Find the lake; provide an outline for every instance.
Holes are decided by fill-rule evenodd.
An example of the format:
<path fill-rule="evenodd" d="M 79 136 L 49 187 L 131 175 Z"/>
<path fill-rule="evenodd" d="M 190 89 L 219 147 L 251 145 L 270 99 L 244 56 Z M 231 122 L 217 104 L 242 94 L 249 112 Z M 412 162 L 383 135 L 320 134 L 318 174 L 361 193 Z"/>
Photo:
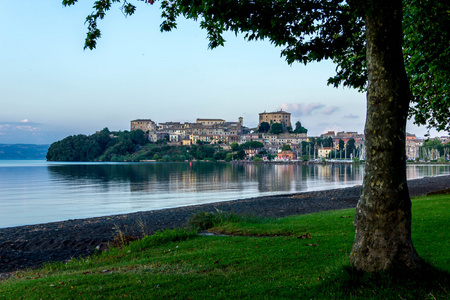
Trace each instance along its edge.
<path fill-rule="evenodd" d="M 364 165 L 235 165 L 223 163 L 207 163 L 201 162 L 187 163 L 61 163 L 26 160 L 13 161 L 9 160 L 0 160 L 0 228 L 7 227 L 127 213 L 247 198 L 259 196 L 304 192 L 308 191 L 339 188 L 361 184 L 363 179 Z M 450 165 L 414 165 L 407 168 L 409 179 L 450 174 Z"/>

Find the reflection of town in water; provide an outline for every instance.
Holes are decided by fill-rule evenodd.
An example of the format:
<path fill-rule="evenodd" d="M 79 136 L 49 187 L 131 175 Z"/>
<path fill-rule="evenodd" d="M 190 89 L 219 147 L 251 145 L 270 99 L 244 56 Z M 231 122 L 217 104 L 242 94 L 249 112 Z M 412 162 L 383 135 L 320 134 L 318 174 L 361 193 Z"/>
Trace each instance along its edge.
<path fill-rule="evenodd" d="M 450 171 L 449 169 L 450 169 L 449 165 L 435 165 L 431 164 L 427 165 L 423 164 L 425 165 L 408 165 L 407 168 L 407 178 L 410 179 L 425 177 L 430 177 L 442 175 L 448 175 Z"/>
<path fill-rule="evenodd" d="M 107 193 L 118 189 L 132 193 L 159 194 L 191 194 L 214 193 L 214 198 L 220 199 L 220 194 L 224 196 L 228 193 L 236 193 L 252 197 L 260 195 L 301 192 L 312 190 L 329 189 L 362 184 L 364 173 L 364 164 L 315 164 L 311 165 L 279 164 L 234 164 L 197 162 L 195 163 L 137 163 L 61 165 L 47 167 L 54 179 L 71 185 L 94 186 L 102 193 Z M 407 165 L 407 175 L 408 179 L 430 176 L 435 176 L 450 173 L 448 165 Z"/>
<path fill-rule="evenodd" d="M 95 184 L 99 188 L 105 191 L 119 186 L 126 187 L 132 193 L 195 193 L 252 190 L 256 193 L 300 192 L 314 189 L 335 188 L 343 185 L 347 186 L 362 182 L 364 169 L 363 165 L 342 164 L 338 165 L 328 165 L 316 164 L 312 165 L 268 164 L 246 164 L 204 163 L 199 162 L 195 163 L 150 163 L 65 165 L 49 166 L 50 173 L 64 182 L 77 183 L 83 185 Z M 417 169 L 416 174 L 421 172 Z"/>
<path fill-rule="evenodd" d="M 24 165 L 0 167 L 0 200 L 0 227 L 39 223 L 77 218 L 100 216 L 216 202 L 279 194 L 285 194 L 345 187 L 363 183 L 364 165 L 342 164 L 328 165 L 316 164 L 312 165 L 268 164 L 237 164 L 194 162 L 192 163 L 47 163 L 43 165 Z M 407 167 L 407 174 L 409 179 L 428 176 L 450 174 L 450 165 L 413 165 Z M 23 212 L 18 216 L 17 211 Z"/>

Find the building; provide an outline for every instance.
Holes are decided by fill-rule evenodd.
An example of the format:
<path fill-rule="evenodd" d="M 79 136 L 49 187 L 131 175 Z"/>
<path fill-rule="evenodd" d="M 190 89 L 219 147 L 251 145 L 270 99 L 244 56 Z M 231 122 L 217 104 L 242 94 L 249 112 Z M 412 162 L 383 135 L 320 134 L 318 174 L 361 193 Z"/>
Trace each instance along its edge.
<path fill-rule="evenodd" d="M 292 128 L 291 123 L 291 114 L 287 112 L 281 110 L 277 112 L 268 112 L 260 113 L 259 116 L 259 121 L 258 128 L 261 124 L 261 123 L 265 122 L 269 124 L 276 123 L 281 123 L 283 126 L 283 130 L 285 130 L 287 126 Z"/>
<path fill-rule="evenodd" d="M 169 135 L 168 133 L 153 131 L 154 132 L 149 132 L 148 137 L 149 141 L 152 142 L 156 142 L 160 140 L 169 140 Z"/>
<path fill-rule="evenodd" d="M 185 138 L 181 140 L 181 145 L 184 146 L 190 146 L 192 145 L 192 141 L 190 139 L 186 138 Z"/>
<path fill-rule="evenodd" d="M 130 131 L 137 130 L 141 130 L 145 132 L 150 131 L 155 131 L 157 128 L 157 126 L 155 122 L 149 119 L 135 119 L 137 120 L 132 120 L 130 123 Z"/>
<path fill-rule="evenodd" d="M 295 152 L 288 150 L 286 151 L 282 151 L 277 154 L 277 160 L 296 160 L 297 158 L 297 154 Z"/>
<path fill-rule="evenodd" d="M 334 149 L 331 147 L 320 147 L 318 150 L 318 158 L 325 158 L 329 156 L 329 153 Z"/>
<path fill-rule="evenodd" d="M 250 158 L 254 157 L 255 156 L 260 153 L 260 150 L 262 149 L 257 148 L 254 148 L 250 149 L 244 149 L 245 154 Z"/>
<path fill-rule="evenodd" d="M 406 141 L 405 145 L 406 155 L 408 160 L 414 160 L 419 157 L 420 149 L 420 148 L 423 144 L 423 141 L 417 138 L 415 134 L 406 133 Z"/>
<path fill-rule="evenodd" d="M 195 122 L 204 125 L 212 125 L 225 123 L 225 120 L 221 119 L 207 119 L 197 118 Z"/>

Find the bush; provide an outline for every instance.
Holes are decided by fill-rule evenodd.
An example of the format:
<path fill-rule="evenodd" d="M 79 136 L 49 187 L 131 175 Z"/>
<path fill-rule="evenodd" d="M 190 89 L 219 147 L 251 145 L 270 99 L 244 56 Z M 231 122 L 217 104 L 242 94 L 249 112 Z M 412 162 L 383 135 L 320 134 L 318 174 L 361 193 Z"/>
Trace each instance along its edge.
<path fill-rule="evenodd" d="M 225 161 L 228 162 L 232 161 L 233 157 L 234 156 L 230 153 L 227 153 L 226 158 L 225 156 Z"/>
<path fill-rule="evenodd" d="M 226 222 L 237 222 L 244 219 L 244 216 L 239 216 L 233 213 L 229 212 L 225 212 L 218 210 L 215 212 L 206 212 L 202 211 L 195 214 L 189 218 L 188 223 L 188 227 L 197 230 L 206 230 L 223 224 Z"/>

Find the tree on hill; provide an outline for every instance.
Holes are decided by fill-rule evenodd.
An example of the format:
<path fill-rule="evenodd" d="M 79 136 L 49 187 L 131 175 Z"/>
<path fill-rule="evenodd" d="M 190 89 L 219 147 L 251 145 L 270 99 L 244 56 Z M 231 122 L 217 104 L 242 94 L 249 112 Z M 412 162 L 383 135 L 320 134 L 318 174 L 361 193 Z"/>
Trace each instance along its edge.
<path fill-rule="evenodd" d="M 306 134 L 308 130 L 304 127 L 302 126 L 300 121 L 297 121 L 295 125 L 294 133 L 304 133 Z"/>
<path fill-rule="evenodd" d="M 48 161 L 95 161 L 100 160 L 107 161 L 111 160 L 114 156 L 121 156 L 135 152 L 139 148 L 149 142 L 142 130 L 119 132 L 117 138 L 111 138 L 109 129 L 104 127 L 104 129 L 89 136 L 83 135 L 69 136 L 60 141 L 53 143 L 48 150 L 46 157 Z"/>
<path fill-rule="evenodd" d="M 207 31 L 209 46 L 213 48 L 224 44 L 222 33 L 228 30 L 243 34 L 248 40 L 267 39 L 276 46 L 283 47 L 282 54 L 290 64 L 296 61 L 303 63 L 332 59 L 337 65 L 337 74 L 328 80 L 330 84 L 347 86 L 367 91 L 367 116 L 365 129 L 366 143 L 366 166 L 362 194 L 357 207 L 354 221 L 356 232 L 350 260 L 355 269 L 370 272 L 398 268 L 417 269 L 422 263 L 411 242 L 411 205 L 406 178 L 406 155 L 405 151 L 406 123 L 409 111 L 420 125 L 427 123 L 440 129 L 449 128 L 449 113 L 450 101 L 448 96 L 449 76 L 449 20 L 450 2 L 446 0 L 431 1 L 425 5 L 415 0 L 389 0 L 367 1 L 359 0 L 337 1 L 271 1 L 163 0 L 161 4 L 163 21 L 160 28 L 165 31 L 175 28 L 177 17 L 181 16 L 199 21 L 201 27 Z M 85 44 L 86 48 L 94 49 L 101 32 L 97 27 L 97 20 L 103 19 L 112 2 L 120 1 L 96 0 L 93 14 L 87 17 L 88 33 Z M 136 7 L 126 1 L 122 7 L 125 14 L 132 15 Z M 62 0 L 65 5 L 75 4 L 76 0 Z M 407 70 L 412 83 L 412 93 L 406 72 Z"/>
<path fill-rule="evenodd" d="M 250 142 L 246 142 L 240 145 L 239 144 L 239 149 L 253 149 L 262 148 L 264 147 L 263 143 L 256 141 L 248 141 Z"/>
<path fill-rule="evenodd" d="M 289 144 L 285 144 L 285 146 L 284 144 L 281 150 L 284 151 L 290 151 L 291 150 L 291 146 Z"/>
<path fill-rule="evenodd" d="M 259 127 L 258 130 L 259 133 L 265 133 L 269 132 L 270 128 L 270 124 L 267 122 L 262 122 Z"/>
<path fill-rule="evenodd" d="M 233 142 L 230 144 L 230 148 L 231 146 L 232 151 L 238 151 L 239 149 L 239 144 L 235 142 Z"/>
<path fill-rule="evenodd" d="M 283 125 L 280 123 L 274 123 L 271 125 L 270 132 L 272 134 L 279 134 L 283 132 Z"/>

